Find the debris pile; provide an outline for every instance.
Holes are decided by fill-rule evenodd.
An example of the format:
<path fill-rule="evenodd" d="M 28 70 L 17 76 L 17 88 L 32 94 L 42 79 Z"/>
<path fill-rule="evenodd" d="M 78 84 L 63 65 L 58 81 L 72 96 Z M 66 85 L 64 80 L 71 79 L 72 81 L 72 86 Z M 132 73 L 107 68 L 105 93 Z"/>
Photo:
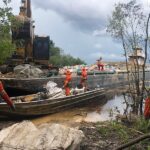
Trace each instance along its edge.
<path fill-rule="evenodd" d="M 46 98 L 58 98 L 65 97 L 65 94 L 63 90 L 61 89 L 63 88 L 60 88 L 56 85 L 58 84 L 52 81 L 50 81 L 46 84 L 45 89 L 47 90 L 43 93 L 42 91 L 41 95 Z"/>
<path fill-rule="evenodd" d="M 2 130 L 1 129 L 0 136 L 0 149 L 3 150 L 12 150 L 16 149 L 31 150 L 35 149 L 37 150 L 46 149 L 50 150 L 55 149 L 59 150 L 63 149 L 74 150 L 78 150 L 82 141 L 84 137 L 84 135 L 82 131 L 57 124 L 44 124 L 37 127 L 31 122 L 29 121 L 24 121 L 20 123 L 17 123 L 9 127 Z"/>
<path fill-rule="evenodd" d="M 14 74 L 18 77 L 32 78 L 36 78 L 40 77 L 44 74 L 43 71 L 38 68 L 34 66 L 32 66 L 28 64 L 23 64 L 25 65 L 19 65 L 14 68 Z"/>

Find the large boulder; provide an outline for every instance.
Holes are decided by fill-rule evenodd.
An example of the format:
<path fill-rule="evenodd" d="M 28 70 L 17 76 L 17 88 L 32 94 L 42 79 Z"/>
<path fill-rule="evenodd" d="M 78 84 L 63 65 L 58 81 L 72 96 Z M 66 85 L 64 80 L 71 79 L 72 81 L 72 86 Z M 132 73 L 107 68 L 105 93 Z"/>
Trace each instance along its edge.
<path fill-rule="evenodd" d="M 34 66 L 32 66 L 28 64 L 23 64 L 25 65 L 19 65 L 14 68 L 14 72 L 16 76 L 17 75 L 19 77 L 33 78 L 37 78 L 42 76 L 44 74 L 43 71 L 38 68 Z"/>
<path fill-rule="evenodd" d="M 3 129 L 0 133 L 0 149 L 3 150 L 12 150 L 16 149 L 31 150 L 35 149 L 38 150 L 44 149 L 45 150 L 60 150 L 64 149 L 71 150 L 79 150 L 80 148 L 80 144 L 82 141 L 84 137 L 84 135 L 82 131 L 57 124 L 44 124 L 38 127 L 35 126 L 32 122 L 28 121 L 23 121 L 23 122 L 15 124 L 7 128 Z"/>

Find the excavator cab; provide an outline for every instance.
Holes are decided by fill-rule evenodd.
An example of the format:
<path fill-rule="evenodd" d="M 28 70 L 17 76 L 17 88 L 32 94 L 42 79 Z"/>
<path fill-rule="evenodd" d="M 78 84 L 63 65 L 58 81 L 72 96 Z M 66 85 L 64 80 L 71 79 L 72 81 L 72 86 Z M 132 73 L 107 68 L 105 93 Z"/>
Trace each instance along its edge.
<path fill-rule="evenodd" d="M 5 70 L 2 72 L 9 72 L 8 70 L 12 71 L 15 66 L 26 63 L 35 64 L 37 64 L 43 66 L 43 65 L 48 67 L 49 63 L 50 51 L 50 40 L 49 36 L 43 37 L 39 36 L 35 36 L 34 31 L 35 26 L 34 25 L 34 21 L 32 20 L 31 5 L 31 0 L 21 0 L 21 3 L 19 15 L 15 16 L 16 22 L 20 22 L 17 25 L 12 23 L 12 41 L 16 46 L 16 50 L 12 55 L 11 57 L 7 59 L 6 64 L 2 70 Z"/>

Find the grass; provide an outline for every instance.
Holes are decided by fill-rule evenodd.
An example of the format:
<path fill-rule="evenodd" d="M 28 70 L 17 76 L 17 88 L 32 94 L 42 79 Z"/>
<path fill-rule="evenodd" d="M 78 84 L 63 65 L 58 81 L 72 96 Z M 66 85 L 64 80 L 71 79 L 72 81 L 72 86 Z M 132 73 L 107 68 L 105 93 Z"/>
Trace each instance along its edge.
<path fill-rule="evenodd" d="M 98 132 L 104 137 L 112 137 L 114 136 L 122 141 L 127 142 L 129 138 L 129 136 L 131 132 L 130 133 L 128 128 L 127 130 L 127 127 L 117 122 L 113 121 L 104 126 L 102 124 L 101 126 L 97 126 Z"/>
<path fill-rule="evenodd" d="M 136 122 L 135 122 L 133 127 L 137 130 L 143 132 L 143 133 L 147 133 L 150 132 L 150 120 L 146 120 L 143 118 L 138 118 Z"/>

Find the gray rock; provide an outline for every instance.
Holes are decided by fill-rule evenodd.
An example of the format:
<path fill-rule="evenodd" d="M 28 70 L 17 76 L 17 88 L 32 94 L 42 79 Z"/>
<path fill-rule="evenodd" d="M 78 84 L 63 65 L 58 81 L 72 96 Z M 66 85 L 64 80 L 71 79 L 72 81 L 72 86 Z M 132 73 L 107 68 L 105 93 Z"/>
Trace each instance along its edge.
<path fill-rule="evenodd" d="M 25 65 L 19 65 L 14 68 L 14 73 L 19 77 L 34 78 L 36 78 L 37 76 L 37 78 L 42 76 L 43 75 L 43 71 L 38 68 L 34 66 L 32 66 L 28 64 L 23 64 Z"/>
<path fill-rule="evenodd" d="M 42 125 L 37 128 L 32 122 L 28 121 L 23 121 L 22 123 L 18 123 L 11 126 L 2 130 L 0 133 L 0 149 L 3 150 L 12 150 L 16 149 L 31 150 L 57 150 L 67 149 L 68 150 L 79 150 L 80 148 L 80 144 L 82 141 L 84 137 L 84 135 L 82 131 L 57 124 L 46 124 Z"/>

